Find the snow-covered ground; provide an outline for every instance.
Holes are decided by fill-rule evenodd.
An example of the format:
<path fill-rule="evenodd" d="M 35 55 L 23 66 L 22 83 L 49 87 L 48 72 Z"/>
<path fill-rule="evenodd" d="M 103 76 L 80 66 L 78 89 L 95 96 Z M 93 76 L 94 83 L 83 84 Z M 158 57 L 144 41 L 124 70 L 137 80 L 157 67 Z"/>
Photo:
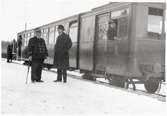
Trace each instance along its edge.
<path fill-rule="evenodd" d="M 146 115 L 150 114 L 154 115 L 158 115 L 158 116 L 166 114 L 166 103 L 153 98 L 124 91 L 123 90 L 96 84 L 68 77 L 68 80 L 66 84 L 62 83 L 55 83 L 52 81 L 56 79 L 56 74 L 51 72 L 43 71 L 42 78 L 45 82 L 43 83 L 36 83 L 34 84 L 29 81 L 28 84 L 25 84 L 26 75 L 27 71 L 27 67 L 25 66 L 12 63 L 6 63 L 6 60 L 2 59 L 1 64 L 1 94 L 2 92 L 1 98 L 2 114 L 41 114 L 74 115 L 72 114 L 79 115 L 106 115 L 104 114 L 113 115 L 142 115 Z M 29 77 L 30 80 L 30 74 Z"/>

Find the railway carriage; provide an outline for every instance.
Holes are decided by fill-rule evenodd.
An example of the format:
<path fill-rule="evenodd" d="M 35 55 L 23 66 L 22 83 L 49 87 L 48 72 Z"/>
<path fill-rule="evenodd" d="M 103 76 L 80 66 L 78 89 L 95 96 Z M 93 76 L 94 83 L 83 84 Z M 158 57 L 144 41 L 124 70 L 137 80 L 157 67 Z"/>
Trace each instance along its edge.
<path fill-rule="evenodd" d="M 144 83 L 145 87 L 148 92 L 153 93 L 157 90 L 162 80 L 165 80 L 165 74 L 164 76 L 165 68 L 165 33 L 164 26 L 165 4 L 161 3 L 112 3 L 94 9 L 90 12 L 81 16 L 80 45 L 80 69 L 85 70 L 86 74 L 85 77 L 94 79 L 104 77 L 108 78 L 111 83 L 117 86 L 126 87 L 132 83 L 135 90 L 135 83 Z M 116 23 L 116 36 L 114 41 L 107 37 L 108 23 L 110 20 L 114 20 Z"/>
<path fill-rule="evenodd" d="M 134 88 L 136 83 L 142 83 L 145 87 L 148 92 L 152 93 L 156 92 L 162 81 L 165 81 L 165 30 L 164 26 L 165 22 L 165 12 L 166 10 L 165 3 L 131 3 L 125 2 L 121 3 L 115 2 L 117 3 L 111 3 L 95 8 L 90 11 L 80 14 L 58 21 L 45 25 L 40 27 L 42 32 L 42 36 L 45 40 L 49 53 L 49 58 L 45 62 L 49 66 L 53 64 L 53 48 L 57 35 L 56 26 L 60 24 L 64 25 L 66 31 L 71 37 L 73 42 L 73 46 L 70 51 L 70 67 L 74 69 L 78 69 L 86 74 L 82 77 L 95 80 L 97 78 L 107 78 L 111 84 L 118 86 L 124 87 L 128 87 L 129 84 L 132 84 Z M 107 38 L 107 32 L 109 28 L 109 23 L 112 19 L 115 22 L 116 26 L 115 28 L 116 32 L 114 39 Z M 34 31 L 32 30 L 20 33 L 18 35 L 22 34 L 24 38 L 25 45 L 27 45 L 27 40 L 25 35 L 31 31 Z"/>
<path fill-rule="evenodd" d="M 65 29 L 65 33 L 69 34 L 72 40 L 72 47 L 69 52 L 70 60 L 69 62 L 70 64 L 71 69 L 75 69 L 78 68 L 78 50 L 78 33 L 79 15 L 74 15 L 76 16 L 73 16 L 57 21 L 51 23 L 38 27 L 41 31 L 41 37 L 44 38 L 46 45 L 46 46 L 48 50 L 48 58 L 44 61 L 45 65 L 47 68 L 51 68 L 53 64 L 54 54 L 54 47 L 58 33 L 57 28 L 59 24 L 64 25 Z M 28 62 L 27 47 L 29 39 L 34 36 L 34 29 L 30 29 L 32 30 L 28 30 L 18 33 L 18 37 L 20 35 L 22 35 L 23 39 L 22 54 L 22 59 Z"/>

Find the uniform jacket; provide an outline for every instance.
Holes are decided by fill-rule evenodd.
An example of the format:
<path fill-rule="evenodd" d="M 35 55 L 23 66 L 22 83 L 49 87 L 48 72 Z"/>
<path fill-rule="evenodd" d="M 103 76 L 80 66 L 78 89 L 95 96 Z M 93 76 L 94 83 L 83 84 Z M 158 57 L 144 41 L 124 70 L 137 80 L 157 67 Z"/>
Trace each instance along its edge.
<path fill-rule="evenodd" d="M 42 38 L 41 38 L 34 37 L 30 39 L 28 45 L 28 56 L 32 56 L 32 59 L 45 59 L 46 57 L 47 55 L 48 57 L 48 53 L 44 39 Z"/>
<path fill-rule="evenodd" d="M 111 27 L 109 27 L 107 31 L 107 36 L 108 40 L 114 40 L 114 38 L 116 35 L 116 29 Z"/>
<path fill-rule="evenodd" d="M 54 47 L 54 66 L 57 68 L 67 69 L 69 66 L 69 54 L 68 52 L 69 50 L 72 46 L 72 42 L 70 37 L 68 36 L 70 35 L 68 35 L 63 32 L 62 34 L 57 37 L 57 39 L 56 43 Z"/>

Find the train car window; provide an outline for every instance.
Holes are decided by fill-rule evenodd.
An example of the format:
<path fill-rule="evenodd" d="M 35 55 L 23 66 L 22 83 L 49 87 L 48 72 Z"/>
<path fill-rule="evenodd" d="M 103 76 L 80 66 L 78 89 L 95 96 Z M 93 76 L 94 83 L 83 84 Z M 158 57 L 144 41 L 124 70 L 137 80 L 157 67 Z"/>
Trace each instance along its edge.
<path fill-rule="evenodd" d="M 26 38 L 24 33 L 23 36 L 23 42 L 25 47 L 27 43 L 26 42 Z"/>
<path fill-rule="evenodd" d="M 53 44 L 54 42 L 54 27 L 50 27 L 49 32 L 49 44 Z"/>
<path fill-rule="evenodd" d="M 30 31 L 30 36 L 29 36 L 31 39 L 31 34 L 32 34 Z"/>
<path fill-rule="evenodd" d="M 27 33 L 25 33 L 25 45 L 27 45 Z"/>
<path fill-rule="evenodd" d="M 41 29 L 41 38 L 44 38 L 44 29 Z"/>
<path fill-rule="evenodd" d="M 24 36 L 24 44 L 26 47 L 27 43 L 27 33 L 25 33 Z"/>
<path fill-rule="evenodd" d="M 28 44 L 29 37 L 29 33 L 27 33 L 26 36 L 26 44 Z"/>
<path fill-rule="evenodd" d="M 58 26 L 55 26 L 55 36 L 54 43 L 56 43 L 56 40 L 58 36 L 59 35 L 57 30 Z"/>
<path fill-rule="evenodd" d="M 78 33 L 77 35 L 78 31 L 78 23 L 76 21 L 74 24 L 73 22 L 70 26 L 69 34 L 71 38 L 72 42 L 77 42 L 77 37 Z"/>
<path fill-rule="evenodd" d="M 45 41 L 46 44 L 48 44 L 48 28 L 47 28 L 45 29 L 44 30 L 43 37 Z"/>
<path fill-rule="evenodd" d="M 34 37 L 34 33 L 32 31 L 31 36 L 32 37 Z"/>
<path fill-rule="evenodd" d="M 107 36 L 108 26 L 109 18 L 110 14 L 109 13 L 105 13 L 105 14 L 98 15 L 97 18 L 97 38 L 95 39 L 100 40 L 107 40 Z"/>
<path fill-rule="evenodd" d="M 127 8 L 128 9 L 124 9 L 116 11 L 111 12 L 111 16 L 110 19 L 111 17 L 110 21 L 111 19 L 115 24 L 115 26 L 113 30 L 115 29 L 115 33 L 114 31 L 113 34 L 109 34 L 115 36 L 112 38 L 116 39 L 120 38 L 118 39 L 126 39 L 128 35 L 128 26 L 129 22 L 128 24 L 129 20 L 129 9 Z"/>
<path fill-rule="evenodd" d="M 28 31 L 26 39 L 26 43 L 28 46 L 28 42 L 30 38 L 30 33 Z"/>
<path fill-rule="evenodd" d="M 163 9 L 149 7 L 148 10 L 148 23 L 147 27 L 148 35 L 153 37 L 150 38 L 155 38 L 159 39 L 160 37 L 161 32 L 162 34 L 162 29 L 163 25 L 162 27 L 163 23 Z"/>

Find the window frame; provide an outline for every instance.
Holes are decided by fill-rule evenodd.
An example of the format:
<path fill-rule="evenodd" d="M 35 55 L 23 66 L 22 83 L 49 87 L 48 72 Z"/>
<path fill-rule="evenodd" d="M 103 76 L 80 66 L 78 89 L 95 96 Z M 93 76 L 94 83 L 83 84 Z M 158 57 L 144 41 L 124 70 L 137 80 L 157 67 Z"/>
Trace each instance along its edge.
<path fill-rule="evenodd" d="M 148 23 L 147 26 L 147 31 L 148 35 L 159 39 L 162 37 L 160 37 L 163 32 L 164 18 L 163 20 L 164 16 L 164 11 L 165 13 L 164 9 L 160 8 L 152 7 L 148 7 L 147 21 Z M 150 21 L 149 20 L 149 16 L 157 16 L 161 17 L 161 22 L 163 23 L 159 24 L 160 32 L 155 31 L 151 30 L 153 31 L 149 30 L 149 24 L 152 25 L 149 23 Z M 157 14 L 154 13 L 153 10 L 161 10 L 162 11 L 161 15 Z M 153 19 L 152 17 L 151 19 Z M 151 10 L 153 11 L 150 11 Z"/>

